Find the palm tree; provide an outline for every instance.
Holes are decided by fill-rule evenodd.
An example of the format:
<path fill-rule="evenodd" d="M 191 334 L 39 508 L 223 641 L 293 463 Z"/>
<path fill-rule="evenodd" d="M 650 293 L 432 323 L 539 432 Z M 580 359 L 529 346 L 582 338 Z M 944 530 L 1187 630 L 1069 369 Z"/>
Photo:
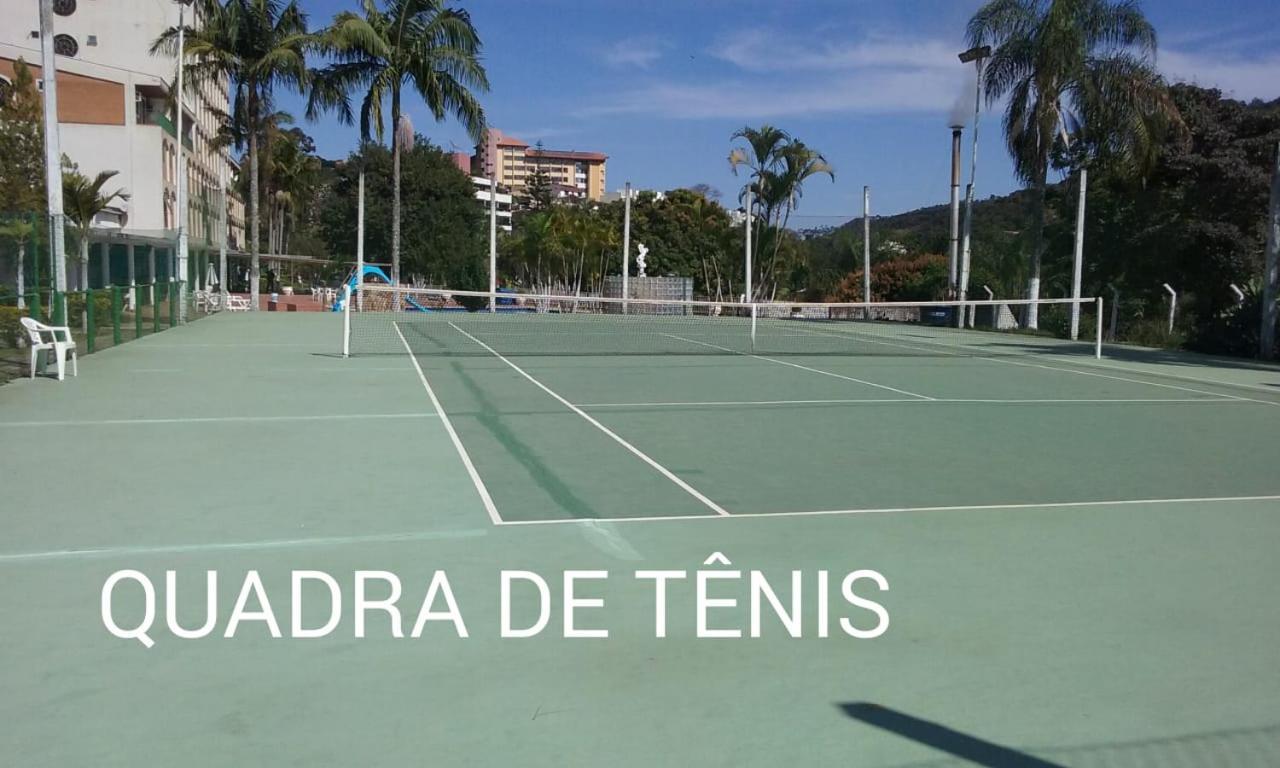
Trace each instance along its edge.
<path fill-rule="evenodd" d="M 1067 150 L 1071 135 L 1139 173 L 1150 162 L 1163 130 L 1180 124 L 1164 83 L 1155 70 L 1156 32 L 1133 0 L 989 0 L 968 23 L 968 36 L 971 46 L 991 45 L 996 48 L 985 71 L 983 88 L 989 102 L 1008 97 L 1003 129 L 1018 177 L 1034 189 L 1032 242 L 1027 298 L 1039 299 L 1041 262 L 1044 252 L 1045 197 L 1048 173 L 1055 150 Z M 1038 313 L 1034 303 L 1028 310 L 1027 327 L 1038 328 Z"/>
<path fill-rule="evenodd" d="M 474 92 L 487 92 L 489 85 L 481 60 L 481 40 L 466 10 L 445 7 L 444 0 L 390 0 L 382 11 L 373 0 L 361 0 L 361 13 L 345 12 L 337 14 L 323 36 L 323 47 L 334 63 L 316 72 L 308 106 L 308 117 L 333 109 L 344 124 L 355 122 L 349 97 L 360 92 L 359 128 L 362 147 L 372 139 L 382 140 L 384 102 L 390 101 L 393 167 L 392 230 L 392 281 L 400 283 L 401 198 L 402 92 L 407 84 L 421 96 L 434 118 L 441 122 L 450 111 L 478 144 L 485 130 L 485 114 Z"/>
<path fill-rule="evenodd" d="M 272 95 L 277 85 L 302 90 L 309 80 L 305 57 L 316 38 L 307 31 L 306 17 L 293 0 L 284 6 L 276 0 L 195 0 L 198 6 L 196 16 L 203 19 L 199 28 L 186 28 L 183 55 L 185 74 L 194 89 L 206 83 L 231 83 L 233 87 L 230 125 L 220 132 L 239 147 L 247 142 L 249 157 L 249 245 L 251 257 L 250 307 L 258 310 L 260 263 L 258 246 L 261 221 L 259 146 L 263 117 L 271 113 Z M 168 28 L 152 45 L 151 52 L 177 56 L 178 28 Z"/>
<path fill-rule="evenodd" d="M 92 181 L 73 166 L 63 171 L 63 204 L 67 217 L 75 226 L 79 248 L 78 290 L 87 290 L 89 286 L 88 266 L 89 262 L 89 237 L 94 217 L 109 207 L 116 199 L 127 199 L 119 189 L 107 195 L 102 192 L 102 187 L 119 172 L 113 170 L 100 172 Z"/>
<path fill-rule="evenodd" d="M 750 169 L 750 180 L 747 187 L 752 193 L 752 208 L 759 207 L 761 214 L 756 223 L 752 251 L 754 266 L 759 261 L 753 257 L 760 250 L 762 229 L 772 240 L 772 258 L 762 271 L 760 282 L 753 281 L 753 295 L 747 299 L 752 302 L 772 279 L 771 294 L 776 292 L 776 272 L 778 257 L 790 215 L 798 204 L 804 182 L 815 175 L 826 174 L 834 181 L 834 171 L 822 155 L 780 129 L 766 124 L 757 129 L 746 127 L 734 133 L 731 139 L 744 141 L 747 146 L 732 149 L 728 159 L 735 175 L 741 165 Z"/>

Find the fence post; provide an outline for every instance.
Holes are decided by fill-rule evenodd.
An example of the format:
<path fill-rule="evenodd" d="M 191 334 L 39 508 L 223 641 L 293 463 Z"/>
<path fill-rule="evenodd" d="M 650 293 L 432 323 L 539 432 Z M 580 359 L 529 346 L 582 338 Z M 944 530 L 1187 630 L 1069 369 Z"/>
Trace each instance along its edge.
<path fill-rule="evenodd" d="M 142 308 L 144 304 L 143 293 L 143 286 L 135 284 L 130 289 L 133 300 L 134 319 L 135 331 L 135 338 L 141 338 L 144 333 L 143 317 Z"/>
<path fill-rule="evenodd" d="M 171 328 L 177 325 L 178 315 L 178 305 L 181 299 L 182 293 L 182 281 L 176 281 L 169 284 L 169 327 Z"/>
<path fill-rule="evenodd" d="M 121 290 L 118 285 L 111 285 L 111 299 L 112 321 L 113 345 L 119 345 L 123 342 L 122 333 L 122 313 Z"/>
<path fill-rule="evenodd" d="M 156 282 L 151 284 L 152 300 L 153 326 L 153 332 L 158 334 L 161 330 L 161 319 L 160 306 L 162 299 L 163 290 L 165 283 Z"/>
<path fill-rule="evenodd" d="M 51 290 L 50 295 L 52 319 L 52 325 L 59 326 L 66 326 L 69 324 L 66 310 L 66 293 L 55 290 Z"/>
<path fill-rule="evenodd" d="M 84 293 L 85 330 L 87 338 L 87 352 L 92 354 L 95 350 L 96 344 L 96 322 L 94 308 L 94 299 L 92 289 L 87 288 Z"/>

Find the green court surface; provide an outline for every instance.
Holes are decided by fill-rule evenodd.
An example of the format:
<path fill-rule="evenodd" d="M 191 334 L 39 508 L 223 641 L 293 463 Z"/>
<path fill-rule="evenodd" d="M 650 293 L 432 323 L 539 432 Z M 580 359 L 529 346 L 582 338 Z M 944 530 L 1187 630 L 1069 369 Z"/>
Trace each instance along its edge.
<path fill-rule="evenodd" d="M 609 341 L 585 337 L 559 355 L 507 354 L 502 331 L 464 325 L 482 348 L 423 345 L 411 323 L 386 326 L 383 353 L 342 359 L 340 315 L 220 315 L 82 359 L 79 379 L 17 381 L 0 389 L 0 454 L 6 471 L 0 545 L 0 763 L 8 765 L 444 765 L 1271 766 L 1280 764 L 1280 558 L 1280 480 L 1272 444 L 1280 423 L 1280 369 L 1169 353 L 1110 350 L 1102 361 L 1067 346 L 934 350 L 927 337 L 886 339 L 867 355 L 815 347 L 767 354 L 603 354 Z M 370 611 L 366 638 L 355 637 L 354 572 L 384 570 L 399 576 L 407 634 L 435 571 L 446 571 L 470 637 L 436 621 L 420 638 L 393 639 L 387 614 Z M 711 590 L 738 603 L 712 612 L 714 626 L 749 630 L 747 571 L 761 571 L 785 601 L 797 570 L 803 589 L 800 639 L 766 608 L 760 638 L 696 638 L 695 571 L 742 571 Z M 107 576 L 124 568 L 143 572 L 161 589 L 150 650 L 105 630 L 99 602 Z M 499 637 L 499 572 L 530 570 L 550 582 L 553 608 L 547 630 L 529 639 Z M 322 639 L 289 638 L 291 571 L 322 570 L 340 582 L 344 603 L 338 628 Z M 855 640 L 833 624 L 844 615 L 865 629 L 876 621 L 838 596 L 841 576 L 863 568 L 883 574 L 889 591 L 858 590 L 885 607 L 891 623 L 882 637 Z M 606 605 L 580 613 L 579 625 L 609 629 L 608 639 L 564 638 L 560 579 L 564 570 L 608 571 L 583 591 Z M 221 637 L 247 571 L 258 571 L 286 637 L 274 640 L 260 621 Z M 168 570 L 177 572 L 181 626 L 202 624 L 207 570 L 219 576 L 215 635 L 183 640 L 165 625 L 163 587 Z M 634 578 L 637 570 L 687 570 L 668 590 L 666 637 L 656 638 L 653 584 Z M 831 573 L 830 637 L 819 637 L 818 572 Z M 138 588 L 121 588 L 112 607 L 122 625 L 142 614 Z M 533 621 L 528 598 L 514 610 L 517 626 Z M 734 565 L 703 565 L 716 552 Z"/>

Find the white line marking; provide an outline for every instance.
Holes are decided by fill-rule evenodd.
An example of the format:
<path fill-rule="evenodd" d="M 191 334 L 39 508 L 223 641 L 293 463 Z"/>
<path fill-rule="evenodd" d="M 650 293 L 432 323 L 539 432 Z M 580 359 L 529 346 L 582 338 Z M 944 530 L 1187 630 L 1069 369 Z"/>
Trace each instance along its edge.
<path fill-rule="evenodd" d="M 1156 387 L 1213 396 L 1218 398 L 1276 406 L 1280 404 L 1273 402 L 1180 386 L 1073 369 L 1055 366 L 1017 361 L 980 355 L 973 355 L 976 359 L 1015 366 L 1044 369 Z M 805 329 L 805 332 L 816 335 L 835 336 L 856 339 L 863 342 L 954 356 L 967 356 L 961 353 L 941 348 L 923 347 L 866 338 L 853 333 L 827 333 Z M 1079 361 L 1071 364 L 1090 366 L 1096 364 L 1085 361 Z"/>
<path fill-rule="evenodd" d="M 788 400 L 656 402 L 578 403 L 581 408 L 654 408 L 692 406 L 697 407 L 770 406 L 833 404 L 1000 404 L 1016 405 L 1037 404 L 1148 404 L 1183 403 L 1239 403 L 1236 398 L 1217 397 L 1213 398 L 1143 398 L 1121 399 L 956 399 L 938 398 L 927 400 L 898 398 L 894 399 L 834 399 Z"/>
<path fill-rule="evenodd" d="M 450 531 L 433 531 L 346 536 L 199 544 L 93 548 L 89 549 L 72 549 L 25 553 L 0 554 L 0 563 L 82 558 L 194 553 L 225 551 L 250 551 L 254 550 L 316 546 L 336 546 L 358 544 L 408 542 L 468 538 L 486 535 L 487 529 Z"/>
<path fill-rule="evenodd" d="M 743 513 L 732 515 L 736 519 L 860 515 L 865 514 L 981 511 L 1054 509 L 1153 505 L 1172 505 L 1251 502 L 1262 501 L 1280 501 L 1280 495 L 1262 495 L 1256 496 L 1111 500 L 1097 501 L 1030 503 L 951 506 L 869 508 L 861 509 Z M 611 518 L 578 518 L 504 521 L 503 525 L 550 525 L 584 523 L 618 523 L 710 519 L 709 516 L 685 515 L 656 516 Z"/>
<path fill-rule="evenodd" d="M 900 389 L 844 375 L 760 355 L 739 352 L 729 348 L 672 334 L 662 334 L 662 335 L 682 341 L 752 358 L 766 361 L 814 373 L 857 383 L 897 393 L 921 400 L 933 400 L 934 398 Z"/>
<path fill-rule="evenodd" d="M 450 321 L 451 327 L 485 349 L 547 394 L 578 415 L 689 494 L 720 516 L 728 516 L 730 513 L 662 465 L 579 408 L 548 387 L 518 366 L 497 352 L 491 347 Z"/>
<path fill-rule="evenodd" d="M 435 414 L 416 412 L 410 413 L 323 414 L 290 416 L 235 416 L 213 417 L 140 418 L 128 419 L 80 420 L 0 422 L 0 428 L 19 427 L 97 426 L 222 423 L 261 422 L 324 421 L 379 419 L 402 419 L 435 418 Z"/>
<path fill-rule="evenodd" d="M 503 522 L 487 489 L 453 426 L 451 421 L 445 412 L 399 327 L 399 322 L 393 322 L 392 325 L 409 355 L 414 368 L 466 469 L 492 522 L 497 525 Z"/>
<path fill-rule="evenodd" d="M 1275 394 L 1280 393 L 1280 383 L 1274 386 L 1255 385 L 1251 384 L 1225 381 L 1189 376 L 1161 371 L 1149 371 L 1130 366 L 1106 364 L 1089 360 L 1081 360 L 1073 363 L 1082 366 L 1124 371 L 1134 374 L 1146 375 L 1220 386 L 1233 389 L 1242 389 Z M 1280 374 L 1280 371 L 1258 368 L 1248 368 L 1244 369 L 1259 373 Z M 1143 365 L 1141 361 L 1132 361 L 1133 365 Z"/>

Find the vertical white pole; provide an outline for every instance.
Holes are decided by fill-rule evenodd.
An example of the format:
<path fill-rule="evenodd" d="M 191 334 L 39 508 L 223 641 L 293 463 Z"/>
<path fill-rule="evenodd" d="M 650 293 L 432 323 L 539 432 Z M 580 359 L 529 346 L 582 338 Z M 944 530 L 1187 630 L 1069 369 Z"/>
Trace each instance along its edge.
<path fill-rule="evenodd" d="M 1081 167 L 1079 174 L 1079 183 L 1076 228 L 1075 235 L 1072 286 L 1072 298 L 1077 301 L 1071 305 L 1070 332 L 1070 338 L 1075 341 L 1079 336 L 1080 306 L 1078 302 L 1081 297 L 1082 270 L 1086 205 L 1087 176 L 1087 168 Z"/>
<path fill-rule="evenodd" d="M 221 201 L 219 223 L 219 256 L 218 275 L 220 292 L 225 295 L 228 291 L 227 272 L 227 267 L 229 231 L 229 204 L 227 192 L 227 182 L 228 160 L 220 157 L 220 195 Z"/>
<path fill-rule="evenodd" d="M 863 263 L 863 302 L 869 304 L 871 300 L 871 257 L 870 234 L 870 186 L 864 186 L 863 232 L 864 236 Z"/>
<path fill-rule="evenodd" d="M 489 278 L 490 312 L 496 314 L 497 286 L 497 197 L 498 191 L 496 178 L 490 178 L 489 243 Z"/>
<path fill-rule="evenodd" d="M 974 198 L 976 187 L 976 174 L 978 158 L 982 79 L 984 59 L 980 58 L 976 61 L 977 74 L 975 96 L 974 121 L 971 156 L 971 172 L 966 197 L 966 208 L 964 226 L 960 270 L 959 297 L 963 302 L 967 297 L 967 293 L 971 262 L 971 242 Z"/>
<path fill-rule="evenodd" d="M 357 253 L 356 266 L 356 276 L 357 294 L 356 301 L 360 303 L 359 309 L 363 312 L 363 298 L 365 293 L 363 289 L 365 224 L 364 220 L 365 202 L 365 176 L 363 167 L 365 147 L 361 147 L 361 168 L 358 178 L 357 240 L 356 249 Z"/>
<path fill-rule="evenodd" d="M 185 4 L 184 0 L 179 0 L 178 62 L 176 112 L 178 190 L 177 211 L 178 238 L 176 271 L 175 280 L 185 280 L 188 266 L 188 237 L 186 229 L 187 209 L 187 175 L 185 149 L 183 141 L 184 63 L 185 59 L 184 48 Z M 179 290 L 179 316 L 181 321 L 185 323 L 187 310 L 184 290 Z"/>
<path fill-rule="evenodd" d="M 352 303 L 351 298 L 351 289 L 350 285 L 343 285 L 343 345 L 342 350 L 344 359 L 349 357 L 350 351 L 351 315 L 351 307 Z"/>
<path fill-rule="evenodd" d="M 748 184 L 746 192 L 745 221 L 745 301 L 753 302 L 752 282 L 753 278 L 752 261 L 752 209 L 753 203 L 751 186 Z"/>
<path fill-rule="evenodd" d="M 1096 309 L 1097 313 L 1095 335 L 1095 356 L 1098 360 L 1102 358 L 1103 328 L 1104 303 L 1102 297 L 1096 297 Z"/>
<path fill-rule="evenodd" d="M 148 280 L 149 284 L 154 285 L 156 282 L 156 257 L 155 246 L 148 246 Z"/>
<path fill-rule="evenodd" d="M 40 0 L 40 21 L 42 77 L 44 101 L 44 130 L 47 209 L 49 220 L 51 274 L 54 280 L 54 291 L 64 295 L 67 289 L 64 212 L 63 208 L 60 143 L 57 110 L 56 67 L 54 48 L 54 37 L 52 0 Z M 65 303 L 50 308 L 51 315 L 60 317 L 65 311 Z M 65 302 L 65 296 L 58 300 Z"/>
<path fill-rule="evenodd" d="M 753 354 L 756 349 L 756 342 L 757 320 L 758 315 L 757 306 L 754 302 L 750 304 L 750 350 Z"/>
<path fill-rule="evenodd" d="M 126 247 L 128 292 L 128 307 L 135 312 L 137 308 L 136 285 L 135 246 L 131 241 Z"/>
<path fill-rule="evenodd" d="M 1177 305 L 1177 293 L 1169 284 L 1165 283 L 1163 287 L 1169 295 L 1170 301 L 1168 325 L 1168 333 L 1172 334 L 1174 329 Z"/>
<path fill-rule="evenodd" d="M 630 255 L 629 257 L 631 222 L 631 184 L 628 180 L 624 186 L 624 224 L 621 278 L 622 310 L 624 314 L 628 314 L 629 284 L 629 273 Z"/>
<path fill-rule="evenodd" d="M 1269 210 L 1266 229 L 1266 253 L 1264 263 L 1264 277 L 1262 289 L 1262 327 L 1260 331 L 1260 357 L 1266 361 L 1275 358 L 1275 338 L 1277 318 L 1277 290 L 1280 279 L 1280 144 L 1278 144 L 1276 157 L 1271 180 Z"/>

